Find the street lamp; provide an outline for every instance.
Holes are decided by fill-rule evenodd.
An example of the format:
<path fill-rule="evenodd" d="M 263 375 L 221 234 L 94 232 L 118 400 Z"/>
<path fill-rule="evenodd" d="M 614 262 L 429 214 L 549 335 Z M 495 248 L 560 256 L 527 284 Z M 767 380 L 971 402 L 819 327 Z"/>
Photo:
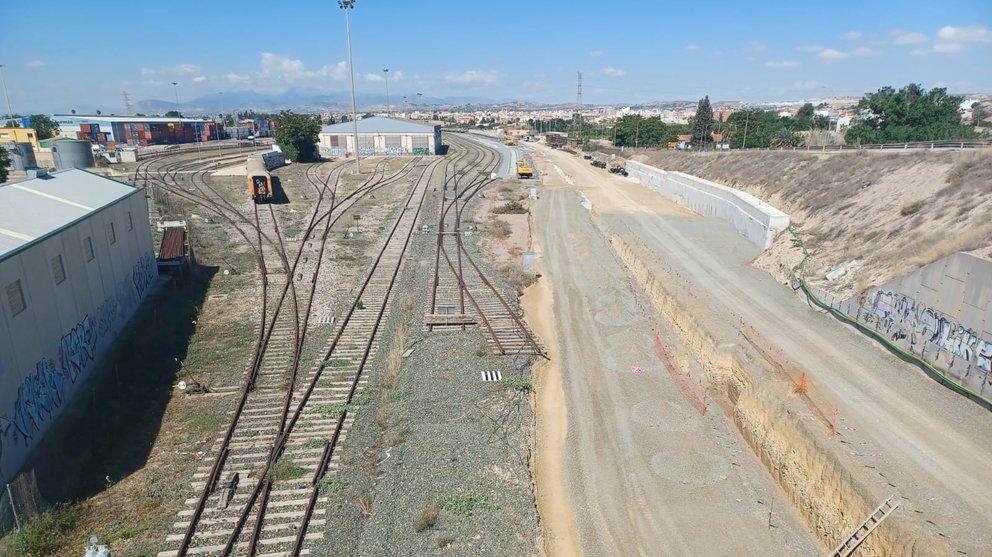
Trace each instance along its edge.
<path fill-rule="evenodd" d="M 224 127 L 225 122 L 224 111 L 223 96 L 223 92 L 217 92 L 220 97 L 221 112 L 220 117 L 221 120 L 220 125 L 217 130 L 217 139 L 220 140 L 221 136 L 220 127 Z"/>
<path fill-rule="evenodd" d="M 174 86 L 175 100 L 177 118 L 180 117 L 179 105 L 178 90 L 178 82 L 172 82 L 170 83 Z"/>
<path fill-rule="evenodd" d="M 11 121 L 13 120 L 13 114 L 10 103 L 9 97 L 3 76 L 2 69 L 4 65 L 0 63 L 0 84 L 2 84 L 8 110 L 8 120 Z"/>
<path fill-rule="evenodd" d="M 339 7 L 345 12 L 346 18 L 346 29 L 348 49 L 349 65 L 352 99 L 352 116 L 355 146 L 355 150 L 356 174 L 360 174 L 360 155 L 357 118 L 357 110 L 355 90 L 351 40 L 350 29 L 350 19 L 349 12 L 354 6 L 356 0 L 338 0 Z"/>
<path fill-rule="evenodd" d="M 384 68 L 383 70 L 385 82 L 386 97 L 387 105 L 387 116 L 391 116 L 391 107 L 389 99 L 388 84 L 388 68 Z"/>

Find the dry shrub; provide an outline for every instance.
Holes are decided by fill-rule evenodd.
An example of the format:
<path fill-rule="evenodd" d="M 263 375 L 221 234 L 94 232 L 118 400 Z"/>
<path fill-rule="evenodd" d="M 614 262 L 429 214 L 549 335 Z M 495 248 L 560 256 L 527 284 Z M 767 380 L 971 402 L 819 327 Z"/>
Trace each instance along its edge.
<path fill-rule="evenodd" d="M 436 504 L 431 503 L 414 517 L 413 523 L 415 532 L 421 532 L 433 528 L 436 524 L 439 514 L 440 509 Z"/>
<path fill-rule="evenodd" d="M 924 205 L 925 201 L 921 199 L 907 204 L 903 205 L 900 210 L 900 216 L 907 216 L 912 215 L 920 211 Z"/>
<path fill-rule="evenodd" d="M 372 508 L 372 500 L 364 496 L 356 498 L 355 503 L 364 518 L 367 518 L 371 516 Z"/>
<path fill-rule="evenodd" d="M 793 392 L 800 394 L 806 394 L 809 390 L 809 382 L 807 374 L 803 372 L 793 388 Z"/>

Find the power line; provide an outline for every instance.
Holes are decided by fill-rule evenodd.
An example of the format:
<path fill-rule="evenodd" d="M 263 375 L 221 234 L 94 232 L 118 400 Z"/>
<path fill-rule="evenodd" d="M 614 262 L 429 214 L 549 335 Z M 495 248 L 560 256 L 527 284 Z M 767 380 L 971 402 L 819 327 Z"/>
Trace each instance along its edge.
<path fill-rule="evenodd" d="M 125 115 L 127 116 L 131 115 L 131 108 L 130 101 L 127 90 L 123 90 L 122 94 L 125 110 Z"/>

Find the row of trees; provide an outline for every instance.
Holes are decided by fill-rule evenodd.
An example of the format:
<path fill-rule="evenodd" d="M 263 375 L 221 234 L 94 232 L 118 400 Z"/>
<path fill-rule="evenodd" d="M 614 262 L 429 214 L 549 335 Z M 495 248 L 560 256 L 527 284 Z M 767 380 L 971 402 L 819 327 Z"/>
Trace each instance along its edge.
<path fill-rule="evenodd" d="M 828 106 L 805 103 L 794 116 L 781 116 L 777 113 L 758 109 L 747 109 L 730 114 L 725 121 L 715 119 L 710 101 L 707 96 L 699 101 L 696 112 L 685 125 L 665 123 L 658 117 L 645 118 L 639 115 L 628 115 L 618 119 L 612 127 L 583 122 L 578 135 L 583 138 L 600 137 L 614 140 L 616 147 L 664 147 L 681 135 L 692 134 L 692 142 L 698 148 L 708 148 L 713 134 L 718 134 L 733 148 L 797 147 L 808 143 L 811 137 L 820 136 L 832 126 L 829 118 L 815 112 Z M 962 123 L 959 110 L 964 98 L 947 94 L 946 89 L 936 88 L 927 91 L 917 84 L 911 84 L 898 90 L 888 86 L 866 95 L 858 102 L 856 119 L 842 138 L 849 144 L 892 143 L 915 141 L 930 141 L 977 138 L 974 126 L 979 126 L 991 115 L 979 105 L 972 105 L 972 122 Z M 535 133 L 554 131 L 576 134 L 574 121 L 561 119 L 533 120 L 526 121 Z M 832 139 L 840 142 L 840 136 Z"/>

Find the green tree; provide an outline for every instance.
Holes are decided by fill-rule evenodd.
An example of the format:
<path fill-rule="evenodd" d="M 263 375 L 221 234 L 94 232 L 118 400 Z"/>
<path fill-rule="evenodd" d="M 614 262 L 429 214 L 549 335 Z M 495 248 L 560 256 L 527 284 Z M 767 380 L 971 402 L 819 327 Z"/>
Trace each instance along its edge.
<path fill-rule="evenodd" d="M 59 133 L 60 129 L 59 124 L 47 115 L 41 114 L 35 114 L 30 117 L 30 126 L 35 129 L 39 140 L 47 139 L 53 137 Z"/>
<path fill-rule="evenodd" d="M 796 122 L 802 127 L 810 127 L 811 124 L 815 115 L 815 109 L 812 103 L 805 103 L 798 111 L 795 117 Z"/>
<path fill-rule="evenodd" d="M 697 110 L 692 119 L 692 127 L 693 141 L 701 148 L 705 148 L 706 144 L 710 142 L 710 134 L 713 128 L 713 113 L 710 102 L 707 95 L 705 98 L 700 100 L 697 106 Z"/>
<path fill-rule="evenodd" d="M 315 147 L 321 127 L 319 120 L 307 115 L 294 113 L 290 111 L 284 111 L 278 116 L 275 134 L 275 140 L 288 158 L 295 161 L 308 162 L 316 160 Z"/>
<path fill-rule="evenodd" d="M 984 121 L 989 118 L 989 113 L 980 103 L 976 102 L 971 105 L 972 111 L 972 125 L 977 127 L 979 126 L 983 126 Z"/>
<path fill-rule="evenodd" d="M 12 163 L 11 158 L 7 149 L 0 147 L 0 183 L 6 182 L 8 176 L 9 168 Z"/>
<path fill-rule="evenodd" d="M 845 137 L 848 143 L 881 143 L 973 138 L 976 134 L 973 129 L 962 123 L 959 110 L 963 97 L 948 95 L 945 88 L 936 88 L 926 91 L 920 84 L 910 84 L 897 91 L 888 85 L 875 92 L 866 94 L 858 103 L 859 118 L 847 131 Z"/>
<path fill-rule="evenodd" d="M 175 110 L 170 110 L 170 111 L 165 112 L 164 117 L 177 118 L 181 118 L 183 117 L 181 113 Z"/>

